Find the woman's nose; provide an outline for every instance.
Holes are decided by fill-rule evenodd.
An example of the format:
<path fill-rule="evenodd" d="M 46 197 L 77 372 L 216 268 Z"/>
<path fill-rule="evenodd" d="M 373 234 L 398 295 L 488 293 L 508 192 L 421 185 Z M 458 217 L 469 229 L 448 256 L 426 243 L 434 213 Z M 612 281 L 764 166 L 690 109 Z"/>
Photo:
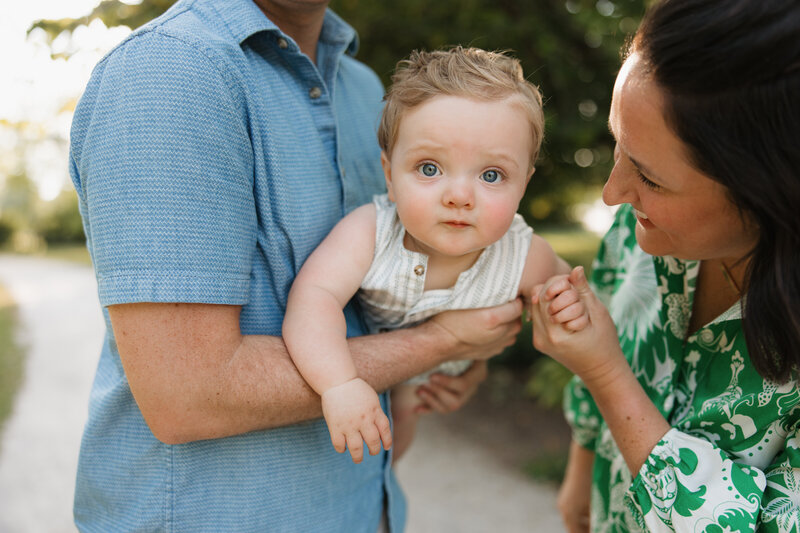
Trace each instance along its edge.
<path fill-rule="evenodd" d="M 622 167 L 621 159 L 617 159 L 602 192 L 602 198 L 605 203 L 610 206 L 626 203 L 633 203 L 633 199 L 635 195 L 635 190 L 629 176 L 629 172 L 625 172 Z"/>

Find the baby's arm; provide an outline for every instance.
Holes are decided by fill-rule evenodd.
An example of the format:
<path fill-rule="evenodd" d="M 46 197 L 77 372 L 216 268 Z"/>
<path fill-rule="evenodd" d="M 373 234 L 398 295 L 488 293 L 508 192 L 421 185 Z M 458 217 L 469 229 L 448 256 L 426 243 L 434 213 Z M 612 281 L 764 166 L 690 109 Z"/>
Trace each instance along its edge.
<path fill-rule="evenodd" d="M 577 331 L 583 328 L 588 322 L 585 306 L 573 286 L 571 281 L 576 274 L 576 269 L 570 270 L 568 263 L 557 255 L 549 244 L 535 233 L 532 237 L 520 285 L 520 292 L 528 305 L 536 295 L 537 299 L 539 291 L 544 283 L 555 276 L 559 281 L 549 285 L 546 294 L 542 297 L 549 302 L 548 309 L 551 321 L 562 324 L 566 328 L 573 331 Z"/>
<path fill-rule="evenodd" d="M 283 338 L 293 361 L 307 383 L 321 396 L 323 412 L 334 448 L 341 453 L 349 449 L 354 462 L 361 462 L 363 455 L 362 438 L 372 455 L 379 453 L 381 441 L 387 450 L 391 445 L 391 433 L 388 419 L 381 409 L 377 394 L 368 384 L 358 377 L 346 340 L 346 323 L 342 309 L 357 291 L 372 262 L 375 243 L 375 209 L 372 204 L 357 209 L 340 221 L 307 260 L 293 283 L 289 296 L 283 326 Z"/>

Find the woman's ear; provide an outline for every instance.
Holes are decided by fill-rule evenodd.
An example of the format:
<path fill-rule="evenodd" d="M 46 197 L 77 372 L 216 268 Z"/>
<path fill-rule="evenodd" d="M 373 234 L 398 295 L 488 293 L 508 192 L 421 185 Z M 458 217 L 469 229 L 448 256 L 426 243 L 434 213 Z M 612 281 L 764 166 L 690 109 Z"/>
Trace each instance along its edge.
<path fill-rule="evenodd" d="M 393 193 L 392 185 L 391 168 L 391 163 L 385 151 L 381 151 L 381 163 L 384 173 L 388 195 L 389 200 L 393 202 L 395 201 Z"/>

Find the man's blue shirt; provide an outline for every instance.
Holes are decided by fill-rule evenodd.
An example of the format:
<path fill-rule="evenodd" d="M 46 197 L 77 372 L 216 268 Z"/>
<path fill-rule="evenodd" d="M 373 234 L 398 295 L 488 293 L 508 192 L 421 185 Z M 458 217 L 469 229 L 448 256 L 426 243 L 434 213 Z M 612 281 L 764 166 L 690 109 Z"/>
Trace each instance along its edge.
<path fill-rule="evenodd" d="M 350 57 L 357 47 L 355 32 L 332 12 L 327 12 L 314 65 L 250 0 L 181 0 L 164 15 L 134 33 L 98 64 L 75 114 L 71 138 L 71 174 L 78 195 L 102 306 L 135 302 L 187 302 L 242 305 L 240 327 L 244 334 L 280 335 L 289 287 L 305 259 L 342 216 L 384 189 L 375 132 L 382 103 L 382 86 L 373 72 Z M 91 395 L 79 466 L 75 502 L 75 522 L 83 531 L 376 531 L 384 499 L 388 495 L 390 524 L 395 532 L 403 529 L 405 505 L 384 452 L 355 466 L 348 455 L 334 452 L 323 419 L 229 438 L 169 446 L 155 439 L 140 414 L 125 377 L 106 310 L 107 332 Z M 349 336 L 366 332 L 356 310 L 346 309 Z"/>

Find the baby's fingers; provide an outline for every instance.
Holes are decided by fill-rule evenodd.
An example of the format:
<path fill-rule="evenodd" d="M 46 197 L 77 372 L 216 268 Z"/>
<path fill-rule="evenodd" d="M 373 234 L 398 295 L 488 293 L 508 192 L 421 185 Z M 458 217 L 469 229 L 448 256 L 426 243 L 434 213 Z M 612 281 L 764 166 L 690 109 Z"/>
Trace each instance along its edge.
<path fill-rule="evenodd" d="M 551 300 L 558 296 L 559 294 L 572 288 L 572 285 L 566 276 L 560 276 L 552 279 L 548 282 L 544 294 L 545 301 Z"/>
<path fill-rule="evenodd" d="M 347 434 L 346 439 L 347 443 L 347 447 L 349 450 L 354 463 L 358 463 L 362 462 L 363 458 L 363 445 L 361 433 L 357 432 L 352 432 Z"/>
<path fill-rule="evenodd" d="M 588 326 L 590 322 L 588 315 L 584 313 L 576 319 L 563 323 L 563 326 L 570 331 L 576 332 L 582 330 Z"/>
<path fill-rule="evenodd" d="M 370 455 L 375 455 L 379 453 L 381 448 L 381 439 L 379 431 L 375 424 L 370 422 L 365 424 L 361 429 L 361 433 L 363 440 L 366 444 Z"/>
<path fill-rule="evenodd" d="M 376 421 L 376 426 L 380 434 L 384 449 L 387 450 L 391 448 L 393 439 L 392 438 L 391 426 L 388 418 L 382 411 Z"/>
<path fill-rule="evenodd" d="M 346 440 L 344 435 L 340 432 L 331 432 L 331 439 L 334 449 L 339 453 L 344 453 L 346 450 Z"/>
<path fill-rule="evenodd" d="M 555 314 L 551 315 L 550 320 L 554 323 L 559 323 L 564 324 L 579 318 L 580 317 L 587 314 L 584 306 L 580 303 L 575 303 L 568 306 Z"/>
<path fill-rule="evenodd" d="M 555 297 L 547 307 L 549 314 L 554 315 L 568 307 L 577 303 L 580 302 L 580 298 L 576 290 L 570 287 L 569 289 L 562 292 Z"/>

